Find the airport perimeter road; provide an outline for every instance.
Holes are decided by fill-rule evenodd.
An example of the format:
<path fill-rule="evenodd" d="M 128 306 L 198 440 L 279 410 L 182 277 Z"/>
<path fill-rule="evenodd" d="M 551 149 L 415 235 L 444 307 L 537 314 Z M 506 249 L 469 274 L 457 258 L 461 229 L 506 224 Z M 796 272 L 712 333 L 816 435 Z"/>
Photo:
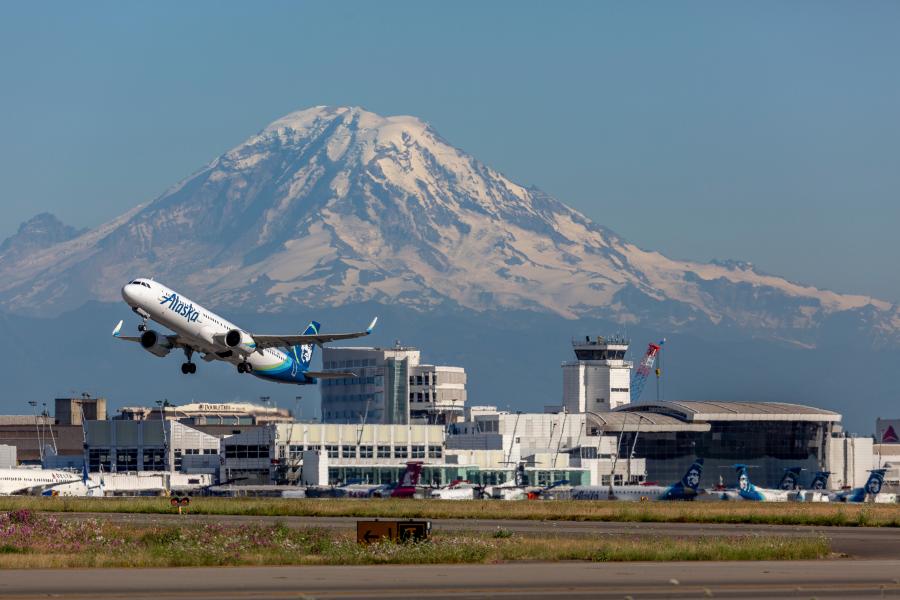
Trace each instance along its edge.
<path fill-rule="evenodd" d="M 772 535 L 794 537 L 827 537 L 834 552 L 862 559 L 900 559 L 900 528 L 874 527 L 833 527 L 766 525 L 670 523 L 656 523 L 548 521 L 464 519 L 432 519 L 433 532 L 458 531 L 493 531 L 500 528 L 519 533 L 538 535 L 573 536 L 646 536 L 650 537 L 669 536 L 735 536 Z M 279 522 L 295 528 L 315 527 L 337 529 L 355 529 L 357 517 L 290 517 L 109 513 L 55 513 L 60 518 L 72 519 L 91 518 L 125 523 L 170 525 L 193 522 L 210 522 L 237 527 L 250 524 L 267 525 Z"/>
<path fill-rule="evenodd" d="M 415 598 L 437 599 L 506 598 L 550 599 L 563 597 L 586 598 L 783 598 L 825 598 L 900 597 L 900 561 L 664 563 L 515 563 L 491 565 L 448 565 L 333 567 L 244 567 L 240 568 L 10 570 L 0 577 L 0 594 L 4 599 L 59 598 L 70 600 L 89 598 L 127 598 L 131 600 L 282 598 L 308 599 Z"/>

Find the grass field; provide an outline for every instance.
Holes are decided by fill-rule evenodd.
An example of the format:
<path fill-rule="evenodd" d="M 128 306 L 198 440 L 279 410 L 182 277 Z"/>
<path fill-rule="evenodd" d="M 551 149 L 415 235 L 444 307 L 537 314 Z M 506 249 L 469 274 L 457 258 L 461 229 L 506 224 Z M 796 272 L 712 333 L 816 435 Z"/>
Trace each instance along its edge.
<path fill-rule="evenodd" d="M 705 502 L 629 503 L 598 501 L 451 501 L 395 499 L 328 499 L 210 498 L 203 497 L 193 499 L 188 510 L 196 514 L 275 516 L 335 516 L 397 518 L 468 518 L 585 521 L 732 523 L 762 524 L 900 527 L 900 505 L 797 503 Z M 0 511 L 27 509 L 35 511 L 80 512 L 170 513 L 172 509 L 167 498 L 101 498 L 1 497 Z"/>
<path fill-rule="evenodd" d="M 823 558 L 829 554 L 828 541 L 822 538 L 730 537 L 713 538 L 641 537 L 594 539 L 517 535 L 504 530 L 478 535 L 434 535 L 430 541 L 411 544 L 380 543 L 361 547 L 349 534 L 318 529 L 293 529 L 279 524 L 230 528 L 219 525 L 193 523 L 176 526 L 149 526 L 129 524 L 115 524 L 92 518 L 69 520 L 27 510 L 0 513 L 0 568 L 127 567 L 160 567 L 317 564 L 322 565 L 476 563 L 520 560 L 655 561 L 680 560 L 782 560 Z"/>

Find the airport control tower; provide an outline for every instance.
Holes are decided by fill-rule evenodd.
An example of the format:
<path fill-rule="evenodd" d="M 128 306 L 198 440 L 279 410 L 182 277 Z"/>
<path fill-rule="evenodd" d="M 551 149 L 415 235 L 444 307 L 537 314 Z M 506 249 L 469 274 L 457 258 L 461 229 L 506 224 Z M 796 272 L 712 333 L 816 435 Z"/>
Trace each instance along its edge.
<path fill-rule="evenodd" d="M 563 405 L 568 413 L 606 412 L 630 402 L 630 378 L 632 363 L 624 359 L 629 346 L 628 340 L 618 337 L 586 337 L 582 340 L 573 340 L 573 347 L 577 361 L 563 363 Z"/>

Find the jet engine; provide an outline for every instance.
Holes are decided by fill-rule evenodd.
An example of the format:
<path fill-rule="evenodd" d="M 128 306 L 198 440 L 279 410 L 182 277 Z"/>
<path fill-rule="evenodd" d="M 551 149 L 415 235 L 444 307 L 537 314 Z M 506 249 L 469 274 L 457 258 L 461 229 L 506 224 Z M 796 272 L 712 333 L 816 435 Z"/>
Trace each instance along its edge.
<path fill-rule="evenodd" d="M 256 344 L 252 336 L 245 332 L 239 329 L 232 329 L 225 334 L 224 339 L 225 345 L 230 348 L 239 351 L 251 353 L 256 349 Z"/>
<path fill-rule="evenodd" d="M 164 357 L 172 350 L 173 346 L 166 337 L 153 330 L 147 330 L 142 333 L 140 340 L 141 345 L 144 349 L 153 354 L 160 357 Z"/>

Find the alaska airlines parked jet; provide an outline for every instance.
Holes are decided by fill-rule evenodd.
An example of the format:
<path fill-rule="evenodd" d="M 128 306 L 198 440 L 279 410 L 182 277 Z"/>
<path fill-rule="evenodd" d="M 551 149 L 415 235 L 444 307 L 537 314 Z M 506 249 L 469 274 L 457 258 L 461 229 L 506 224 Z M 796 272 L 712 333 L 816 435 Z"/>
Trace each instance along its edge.
<path fill-rule="evenodd" d="M 328 342 L 362 337 L 370 334 L 377 321 L 377 316 L 365 331 L 352 333 L 321 334 L 319 322 L 311 321 L 303 334 L 277 335 L 253 335 L 156 281 L 141 278 L 131 281 L 122 288 L 123 299 L 142 320 L 138 328 L 140 336 L 121 336 L 122 321 L 114 328 L 113 337 L 128 341 L 139 342 L 144 349 L 157 356 L 164 357 L 174 349 L 182 349 L 186 359 L 181 368 L 183 375 L 196 373 L 196 364 L 192 361 L 194 353 L 199 353 L 204 361 L 221 360 L 235 364 L 239 373 L 250 373 L 261 378 L 283 383 L 314 384 L 318 379 L 356 377 L 355 373 L 329 372 L 314 372 L 309 369 L 314 347 Z M 174 331 L 175 335 L 166 335 L 146 327 L 148 318 Z"/>
<path fill-rule="evenodd" d="M 851 490 L 838 492 L 831 496 L 832 501 L 855 503 L 860 503 L 865 502 L 870 499 L 873 502 L 881 502 L 891 503 L 896 502 L 897 498 L 896 494 L 880 494 L 884 481 L 884 476 L 887 470 L 882 468 L 869 471 L 870 475 L 866 483 L 863 487 L 855 488 Z"/>
<path fill-rule="evenodd" d="M 795 490 L 797 483 L 797 479 L 801 470 L 799 467 L 786 468 L 778 489 L 757 488 L 751 481 L 749 474 L 749 465 L 737 464 L 732 467 L 736 469 L 738 477 L 738 490 L 728 490 L 722 493 L 720 497 L 724 500 L 744 500 L 753 501 L 786 502 L 796 496 Z"/>
<path fill-rule="evenodd" d="M 692 500 L 697 496 L 704 460 L 699 457 L 689 468 L 681 480 L 669 486 L 647 485 L 630 485 L 612 486 L 613 499 L 627 501 L 654 500 Z M 584 499 L 603 500 L 610 499 L 610 486 L 576 486 L 572 492 L 572 499 Z"/>

